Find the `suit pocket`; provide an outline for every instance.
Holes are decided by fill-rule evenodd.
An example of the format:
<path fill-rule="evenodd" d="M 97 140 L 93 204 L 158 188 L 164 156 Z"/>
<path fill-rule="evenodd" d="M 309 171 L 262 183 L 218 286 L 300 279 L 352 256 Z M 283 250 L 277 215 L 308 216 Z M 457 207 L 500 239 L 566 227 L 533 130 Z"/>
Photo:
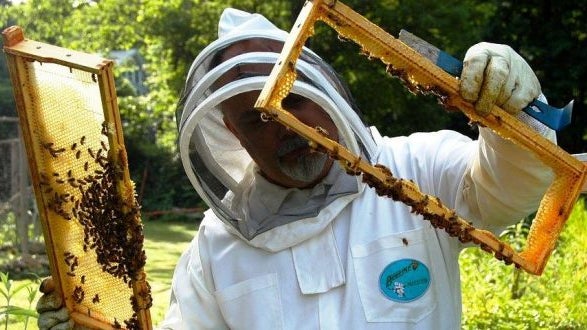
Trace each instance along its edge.
<path fill-rule="evenodd" d="M 231 329 L 283 329 L 282 309 L 281 302 L 279 298 L 278 274 L 272 273 L 266 275 L 255 277 L 239 283 L 230 286 L 216 292 L 215 294 L 224 318 Z"/>
<path fill-rule="evenodd" d="M 384 237 L 365 244 L 351 246 L 351 251 L 358 289 L 367 322 L 382 322 L 417 323 L 432 312 L 436 308 L 437 300 L 434 279 L 434 271 L 431 267 L 430 253 L 425 243 L 428 230 L 422 228 Z"/>

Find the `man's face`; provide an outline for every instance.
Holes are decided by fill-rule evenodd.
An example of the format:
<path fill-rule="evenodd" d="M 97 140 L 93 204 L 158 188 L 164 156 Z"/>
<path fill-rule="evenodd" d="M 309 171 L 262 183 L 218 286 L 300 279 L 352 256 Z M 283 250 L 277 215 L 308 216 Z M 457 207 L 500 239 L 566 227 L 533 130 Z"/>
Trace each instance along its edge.
<path fill-rule="evenodd" d="M 270 181 L 281 186 L 301 188 L 310 187 L 319 182 L 328 172 L 333 162 L 327 155 L 311 150 L 306 140 L 277 122 L 262 120 L 259 112 L 253 108 L 259 94 L 258 90 L 240 94 L 226 101 L 221 105 L 226 126 L 232 131 L 259 167 L 262 175 Z M 338 142 L 338 134 L 336 126 L 324 110 L 312 101 L 297 95 L 291 94 L 283 100 L 283 107 L 303 123 L 311 127 L 319 127 L 327 131 L 330 138 Z M 258 39 L 241 42 L 229 47 L 224 51 L 221 62 L 240 54 L 253 51 L 264 51 L 281 52 L 281 43 Z M 238 75 L 268 75 L 273 66 L 264 64 L 247 64 L 229 72 L 222 78 L 224 83 L 238 79 Z"/>

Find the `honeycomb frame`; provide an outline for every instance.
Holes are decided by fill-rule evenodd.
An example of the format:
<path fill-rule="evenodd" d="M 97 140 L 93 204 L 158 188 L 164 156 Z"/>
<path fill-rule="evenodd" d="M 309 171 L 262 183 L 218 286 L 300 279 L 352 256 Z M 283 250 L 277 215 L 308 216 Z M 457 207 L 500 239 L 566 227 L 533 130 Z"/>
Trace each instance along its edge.
<path fill-rule="evenodd" d="M 96 56 L 26 39 L 20 26 L 12 26 L 3 31 L 4 48 L 11 79 L 32 182 L 39 211 L 52 279 L 55 286 L 76 325 L 97 329 L 152 329 L 149 309 L 152 303 L 150 289 L 143 267 L 146 260 L 139 206 L 135 198 L 135 189 L 130 177 L 117 101 L 113 72 L 113 61 Z"/>
<path fill-rule="evenodd" d="M 580 193 L 587 176 L 587 166 L 497 106 L 486 116 L 481 116 L 475 112 L 473 105 L 460 97 L 458 80 L 370 21 L 339 1 L 333 0 L 315 0 L 306 2 L 289 34 L 278 61 L 274 67 L 254 107 L 268 118 L 281 123 L 308 140 L 312 147 L 328 154 L 339 161 L 349 174 L 363 175 L 363 181 L 376 190 L 378 194 L 403 202 L 434 225 L 463 242 L 473 242 L 507 264 L 513 264 L 531 274 L 540 275 L 543 271 L 548 259 Z M 287 96 L 296 77 L 295 64 L 307 39 L 314 33 L 314 27 L 317 21 L 322 21 L 335 30 L 342 39 L 355 42 L 370 59 L 378 58 L 387 66 L 386 71 L 401 80 L 409 90 L 415 93 L 434 94 L 446 108 L 460 110 L 474 123 L 488 127 L 501 136 L 531 151 L 545 164 L 553 170 L 555 178 L 542 200 L 535 218 L 531 226 L 527 242 L 521 251 L 517 251 L 490 232 L 476 228 L 444 205 L 437 197 L 423 194 L 413 182 L 395 177 L 384 165 L 371 165 L 336 142 L 329 139 L 315 129 L 305 125 L 281 107 L 281 100 Z"/>

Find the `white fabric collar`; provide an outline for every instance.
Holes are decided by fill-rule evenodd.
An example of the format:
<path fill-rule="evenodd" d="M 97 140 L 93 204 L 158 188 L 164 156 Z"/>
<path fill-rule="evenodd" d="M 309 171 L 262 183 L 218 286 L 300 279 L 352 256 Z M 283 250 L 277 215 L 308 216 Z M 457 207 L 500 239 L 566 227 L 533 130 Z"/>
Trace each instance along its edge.
<path fill-rule="evenodd" d="M 359 183 L 357 178 L 347 175 L 335 161 L 329 173 L 321 182 L 309 189 L 285 188 L 271 183 L 260 174 L 256 165 L 249 166 L 243 179 L 235 191 L 241 192 L 237 194 L 228 193 L 225 200 L 227 206 L 239 218 L 238 225 L 240 232 L 251 237 L 300 219 L 320 217 L 320 211 L 325 206 L 339 198 L 349 195 L 355 195 L 359 190 Z M 321 217 L 330 222 L 336 214 L 326 213 Z"/>
<path fill-rule="evenodd" d="M 328 203 L 318 210 L 316 214 L 312 214 L 300 219 L 298 211 L 295 215 L 295 221 L 290 222 L 273 219 L 270 221 L 278 221 L 280 224 L 264 231 L 256 236 L 251 240 L 247 240 L 239 230 L 229 224 L 225 223 L 227 230 L 240 238 L 249 245 L 272 252 L 276 252 L 297 245 L 322 232 L 334 219 L 342 210 L 347 205 L 359 195 L 364 190 L 364 184 L 361 184 L 358 177 L 349 176 L 345 173 L 337 165 L 332 168 L 337 168 L 341 171 L 339 176 L 345 180 L 350 180 L 339 188 L 335 188 L 336 194 L 328 196 L 333 199 Z M 291 192 L 300 189 L 285 189 L 286 191 L 279 193 L 279 197 L 274 200 L 276 201 L 269 202 L 264 198 L 262 203 L 270 205 L 270 208 L 276 209 L 278 200 L 284 201 Z M 231 197 L 227 196 L 230 200 L 232 208 L 241 208 L 244 204 L 234 199 L 234 194 Z M 244 195 L 258 197 L 263 195 L 259 189 L 253 195 L 247 193 Z M 309 195 L 316 194 L 323 188 L 316 188 Z M 251 167 L 251 175 L 246 175 L 246 178 L 255 178 Z M 242 225 L 246 227 L 247 224 L 243 221 Z M 240 230 L 247 229 L 249 228 L 241 228 Z M 245 205 L 244 210 L 248 209 Z M 267 181 L 266 184 L 271 185 Z"/>

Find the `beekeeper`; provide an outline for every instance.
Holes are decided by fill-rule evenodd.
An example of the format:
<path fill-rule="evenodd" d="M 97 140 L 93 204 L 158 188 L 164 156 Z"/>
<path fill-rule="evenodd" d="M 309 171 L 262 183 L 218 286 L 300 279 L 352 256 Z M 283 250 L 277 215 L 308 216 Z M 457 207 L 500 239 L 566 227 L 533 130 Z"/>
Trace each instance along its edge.
<path fill-rule="evenodd" d="M 461 297 L 458 257 L 464 245 L 413 213 L 408 206 L 378 195 L 356 176 L 347 175 L 338 163 L 321 153 L 310 150 L 306 141 L 252 108 L 277 58 L 287 34 L 262 16 L 226 8 L 219 21 L 219 38 L 201 52 L 190 68 L 177 116 L 180 154 L 187 176 L 209 207 L 195 237 L 178 262 L 173 278 L 170 306 L 161 329 L 460 329 Z M 497 232 L 535 211 L 553 175 L 532 154 L 480 127 L 478 141 L 449 130 L 391 138 L 381 136 L 375 128 L 364 125 L 347 89 L 332 68 L 310 50 L 305 48 L 297 64 L 298 79 L 282 105 L 304 123 L 318 129 L 373 164 L 385 164 L 396 177 L 413 180 L 424 193 L 434 195 L 476 226 Z M 494 103 L 515 115 L 554 141 L 554 132 L 519 111 L 535 98 L 542 98 L 539 82 L 527 63 L 508 46 L 480 43 L 467 51 L 460 89 L 462 96 L 475 104 L 477 111 L 488 113 Z"/>
<path fill-rule="evenodd" d="M 347 175 L 338 164 L 324 154 L 312 151 L 304 140 L 280 124 L 271 121 L 252 108 L 287 36 L 261 15 L 226 8 L 219 21 L 219 38 L 202 51 L 192 65 L 177 116 L 181 159 L 189 179 L 209 207 L 194 239 L 179 261 L 173 278 L 171 304 L 162 328 L 168 329 L 364 329 L 460 329 L 461 301 L 458 256 L 464 245 L 410 212 L 406 205 L 379 196 L 357 177 Z M 323 129 L 330 137 L 371 162 L 385 164 L 395 176 L 413 180 L 423 192 L 437 196 L 476 226 L 497 232 L 534 211 L 553 175 L 529 153 L 481 127 L 478 141 L 448 130 L 391 138 L 381 136 L 376 129 L 363 124 L 345 87 L 333 70 L 309 49 L 305 49 L 297 65 L 298 79 L 282 106 L 307 125 Z M 513 114 L 541 95 L 539 82 L 527 63 L 508 46 L 481 43 L 468 50 L 461 82 L 461 95 L 476 105 L 478 111 L 487 112 L 495 102 Z M 521 117 L 553 140 L 554 132 L 528 117 Z"/>

